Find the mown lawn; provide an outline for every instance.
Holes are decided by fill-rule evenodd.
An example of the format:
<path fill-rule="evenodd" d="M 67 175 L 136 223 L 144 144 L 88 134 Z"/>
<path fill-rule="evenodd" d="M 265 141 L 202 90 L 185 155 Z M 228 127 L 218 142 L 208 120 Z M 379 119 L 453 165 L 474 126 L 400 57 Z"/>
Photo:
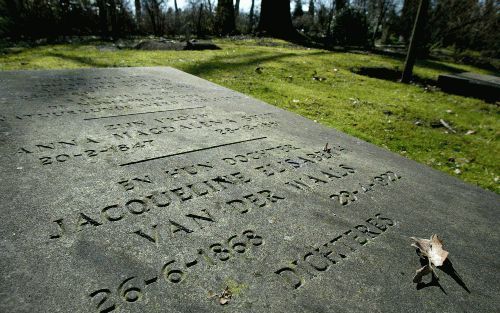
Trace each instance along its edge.
<path fill-rule="evenodd" d="M 205 51 L 148 51 L 128 50 L 102 51 L 97 43 L 92 45 L 49 45 L 23 49 L 13 49 L 0 55 L 0 70 L 143 66 L 171 66 L 294 112 L 328 126 L 358 137 L 487 189 L 500 193 L 500 136 L 499 107 L 480 100 L 447 94 L 424 86 L 410 85 L 354 74 L 352 70 L 364 67 L 382 67 L 393 69 L 402 68 L 402 60 L 394 57 L 362 53 L 333 52 L 292 46 L 279 40 L 221 40 L 215 41 L 223 50 Z M 484 73 L 488 72 L 468 66 L 429 60 L 418 63 L 414 73 L 423 79 L 436 79 L 440 73 L 466 70 Z M 442 127 L 438 127 L 440 118 L 444 120 L 457 132 L 453 133 Z"/>

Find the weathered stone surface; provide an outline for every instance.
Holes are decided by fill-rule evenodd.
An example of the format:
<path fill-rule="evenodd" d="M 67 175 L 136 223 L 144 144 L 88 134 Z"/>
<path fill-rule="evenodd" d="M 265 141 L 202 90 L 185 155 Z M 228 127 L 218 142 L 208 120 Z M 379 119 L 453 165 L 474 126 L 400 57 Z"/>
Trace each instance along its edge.
<path fill-rule="evenodd" d="M 441 89 L 447 92 L 484 99 L 488 101 L 496 101 L 500 100 L 500 78 L 492 75 L 487 75 L 468 72 L 456 74 L 447 74 L 439 75 L 438 80 L 438 84 Z"/>
<path fill-rule="evenodd" d="M 500 300 L 499 196 L 473 186 L 355 138 L 203 80 L 170 68 L 130 68 L 7 72 L 0 73 L 1 220 L 0 225 L 0 312 L 498 312 Z M 438 272 L 440 281 L 429 286 L 416 286 L 411 280 L 420 263 L 409 237 L 428 237 L 435 232 L 443 238 L 453 264 Z M 222 307 L 218 297 L 227 286 L 229 302 Z"/>

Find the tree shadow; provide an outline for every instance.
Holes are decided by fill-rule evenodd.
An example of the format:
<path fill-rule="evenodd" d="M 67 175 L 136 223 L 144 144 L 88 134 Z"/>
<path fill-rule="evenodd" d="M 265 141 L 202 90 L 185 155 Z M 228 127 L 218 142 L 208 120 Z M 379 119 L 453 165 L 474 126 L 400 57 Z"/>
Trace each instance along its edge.
<path fill-rule="evenodd" d="M 351 69 L 352 72 L 357 74 L 374 78 L 397 82 L 400 80 L 402 73 L 403 72 L 397 69 L 393 69 L 382 67 L 362 67 L 358 69 Z M 415 83 L 426 86 L 427 85 L 436 86 L 438 81 L 434 80 L 420 77 L 414 74 L 412 77 L 412 82 Z"/>
<path fill-rule="evenodd" d="M 67 55 L 62 53 L 53 52 L 49 52 L 45 54 L 48 56 L 56 57 L 65 60 L 73 61 L 82 64 L 80 65 L 84 65 L 92 67 L 109 67 L 109 65 L 96 62 L 91 58 L 90 57 L 74 56 Z"/>
<path fill-rule="evenodd" d="M 423 60 L 418 60 L 417 62 L 417 66 L 429 68 L 440 71 L 444 72 L 453 73 L 459 73 L 464 71 L 463 69 L 448 64 L 444 64 L 440 62 L 433 60 L 425 59 Z"/>
<path fill-rule="evenodd" d="M 273 54 L 265 56 L 259 56 L 260 53 L 249 53 L 245 54 L 241 54 L 233 56 L 224 56 L 216 55 L 209 59 L 208 61 L 197 63 L 183 67 L 183 70 L 193 75 L 197 76 L 209 73 L 218 70 L 229 70 L 237 68 L 256 66 L 264 62 L 279 60 L 292 57 L 300 56 L 300 54 L 294 53 L 285 53 Z M 318 55 L 329 54 L 325 51 L 318 51 L 307 55 Z M 234 61 L 234 59 L 241 59 L 241 61 Z"/>

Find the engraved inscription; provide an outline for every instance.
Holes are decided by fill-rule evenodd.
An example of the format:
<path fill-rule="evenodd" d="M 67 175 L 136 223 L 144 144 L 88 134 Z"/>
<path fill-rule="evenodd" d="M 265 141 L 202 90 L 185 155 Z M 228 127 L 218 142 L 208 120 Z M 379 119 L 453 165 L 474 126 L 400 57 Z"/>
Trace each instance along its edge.
<path fill-rule="evenodd" d="M 335 203 L 339 203 L 343 206 L 348 205 L 358 200 L 358 196 L 372 191 L 381 187 L 384 187 L 394 183 L 401 179 L 401 176 L 391 171 L 386 171 L 386 172 L 374 177 L 371 182 L 363 184 L 359 183 L 360 189 L 351 191 L 342 190 L 338 192 L 334 193 L 329 196 Z"/>
<path fill-rule="evenodd" d="M 92 292 L 88 295 L 99 313 L 110 312 L 115 310 L 124 304 L 143 301 L 146 294 L 146 287 L 157 282 L 162 281 L 173 284 L 178 284 L 186 280 L 193 271 L 200 267 L 211 267 L 219 265 L 229 260 L 250 252 L 255 248 L 260 246 L 265 243 L 264 239 L 253 230 L 248 229 L 238 235 L 234 235 L 221 242 L 217 242 L 212 244 L 207 247 L 197 249 L 192 255 L 184 256 L 183 260 L 171 259 L 163 264 L 157 276 L 145 279 L 134 276 L 129 277 L 122 281 L 116 289 L 116 294 L 112 294 L 111 289 L 106 288 L 102 288 Z"/>
<path fill-rule="evenodd" d="M 376 214 L 375 217 L 370 218 L 337 236 L 316 248 L 309 250 L 298 258 L 288 262 L 289 265 L 280 268 L 274 272 L 280 276 L 285 284 L 295 289 L 297 289 L 304 285 L 307 280 L 315 277 L 321 273 L 326 271 L 348 257 L 354 252 L 386 231 L 396 223 L 393 220 L 381 214 Z"/>

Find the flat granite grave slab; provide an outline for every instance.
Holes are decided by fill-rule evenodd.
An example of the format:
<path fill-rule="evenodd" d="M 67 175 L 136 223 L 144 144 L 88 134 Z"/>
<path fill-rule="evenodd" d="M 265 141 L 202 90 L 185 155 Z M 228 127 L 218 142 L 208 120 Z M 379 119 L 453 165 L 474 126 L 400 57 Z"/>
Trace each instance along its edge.
<path fill-rule="evenodd" d="M 0 312 L 498 312 L 500 306 L 499 196 L 365 142 L 173 68 L 130 68 L 0 72 L 0 159 L 1 163 L 0 242 Z M 431 284 L 413 284 L 414 272 L 422 266 L 409 237 L 429 238 L 433 233 L 442 236 L 450 261 L 436 271 L 440 280 L 423 279 Z"/>
<path fill-rule="evenodd" d="M 493 102 L 500 100 L 500 77 L 489 75 L 466 72 L 455 74 L 447 74 L 439 75 L 438 82 L 439 87 L 444 91 L 466 96 L 470 96 L 487 100 Z"/>

